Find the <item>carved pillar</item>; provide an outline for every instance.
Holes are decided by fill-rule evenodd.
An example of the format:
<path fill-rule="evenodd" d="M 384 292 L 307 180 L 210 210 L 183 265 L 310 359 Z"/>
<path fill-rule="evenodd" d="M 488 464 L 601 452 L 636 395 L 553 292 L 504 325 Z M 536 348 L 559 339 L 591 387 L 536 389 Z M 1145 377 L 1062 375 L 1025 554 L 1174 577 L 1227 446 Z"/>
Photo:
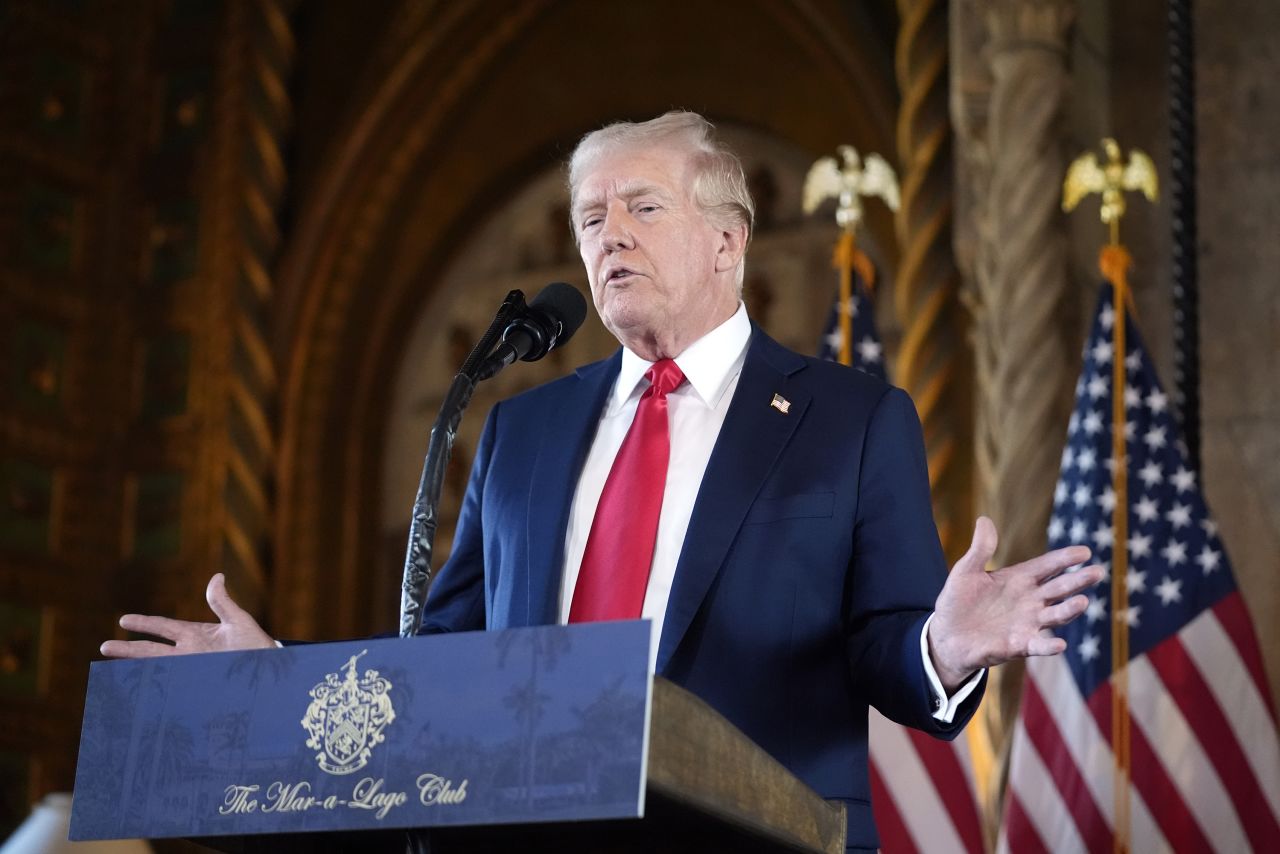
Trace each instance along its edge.
<path fill-rule="evenodd" d="M 269 587 L 268 570 L 264 564 L 271 512 L 268 480 L 275 464 L 275 427 L 271 418 L 278 381 L 270 346 L 270 312 L 275 292 L 274 269 L 281 241 L 277 215 L 283 199 L 287 177 L 282 148 L 292 125 L 292 106 L 286 84 L 293 65 L 295 44 L 289 16 L 295 0 L 237 0 L 226 5 L 226 31 L 219 45 L 216 112 L 218 120 L 213 189 L 209 195 L 217 222 L 215 273 L 226 322 L 206 326 L 226 387 L 220 406 L 218 452 L 209 459 L 210 566 L 227 571 L 234 593 L 247 608 L 260 612 Z"/>
<path fill-rule="evenodd" d="M 967 549 L 972 523 L 972 356 L 966 338 L 967 314 L 959 304 L 960 278 L 952 252 L 953 188 L 952 132 L 948 108 L 948 4 L 943 0 L 897 0 L 901 24 L 896 49 L 896 77 L 902 96 L 897 132 L 897 149 L 902 171 L 902 200 L 895 227 L 902 255 L 894 287 L 895 312 L 904 327 L 894 379 L 912 394 L 924 426 L 936 518 L 942 543 L 950 559 L 955 560 Z"/>
<path fill-rule="evenodd" d="M 44 793 L 72 787 L 87 666 L 124 611 L 208 618 L 201 591 L 212 571 L 227 570 L 237 594 L 253 608 L 261 599 L 272 433 L 265 415 L 275 382 L 264 331 L 277 237 L 275 219 L 284 179 L 279 143 L 290 122 L 283 76 L 293 57 L 286 12 L 293 0 L 237 0 L 225 3 L 52 4 L 28 0 L 6 4 L 0 22 L 0 78 L 12 82 L 0 103 L 0 400 L 0 660 L 0 836 Z"/>
<path fill-rule="evenodd" d="M 1069 290 L 1069 264 L 1066 227 L 1059 210 L 1061 181 L 1067 164 L 1059 132 L 1068 81 L 1067 48 L 1075 4 L 1069 0 L 1001 0 L 988 3 L 962 2 L 953 42 L 975 47 L 986 60 L 978 70 L 972 52 L 952 97 L 962 143 L 961 162 L 966 181 L 959 198 L 969 201 L 971 222 L 957 233 L 973 241 L 966 263 L 974 312 L 977 379 L 976 457 L 982 510 L 993 517 L 1001 535 L 996 564 L 1020 561 L 1043 551 L 1074 376 L 1060 312 Z M 983 717 L 984 728 L 1002 768 L 1019 700 L 1023 667 L 1006 665 L 994 673 Z M 991 775 L 984 793 L 989 816 L 994 822 L 1003 787 L 1003 772 Z"/>

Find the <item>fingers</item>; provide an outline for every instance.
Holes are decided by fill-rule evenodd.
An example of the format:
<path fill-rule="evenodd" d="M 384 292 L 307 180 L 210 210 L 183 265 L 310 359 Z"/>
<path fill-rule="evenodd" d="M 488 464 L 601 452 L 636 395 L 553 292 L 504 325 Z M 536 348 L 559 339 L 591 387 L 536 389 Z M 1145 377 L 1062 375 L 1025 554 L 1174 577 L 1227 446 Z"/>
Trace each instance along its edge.
<path fill-rule="evenodd" d="M 1041 627 L 1058 627 L 1070 622 L 1082 614 L 1087 609 L 1089 598 L 1083 595 L 1077 595 L 1053 605 L 1047 606 L 1040 611 L 1039 620 Z"/>
<path fill-rule="evenodd" d="M 1028 645 L 1027 656 L 1048 656 L 1060 654 L 1066 650 L 1067 646 L 1065 639 L 1052 635 L 1033 637 Z"/>
<path fill-rule="evenodd" d="M 1073 572 L 1065 572 L 1047 581 L 1040 586 L 1040 594 L 1046 603 L 1065 599 L 1075 594 L 1083 592 L 1098 583 L 1103 578 L 1103 568 L 1099 565 L 1092 565 Z"/>
<path fill-rule="evenodd" d="M 196 625 L 190 622 L 163 617 L 133 614 L 127 614 L 120 618 L 119 625 L 128 631 L 160 637 L 176 643 L 192 634 Z"/>
<path fill-rule="evenodd" d="M 210 608 L 222 623 L 229 623 L 236 622 L 246 616 L 246 612 L 234 601 L 227 591 L 225 575 L 217 572 L 209 581 L 206 591 L 206 599 Z"/>
<path fill-rule="evenodd" d="M 987 516 L 980 516 L 975 522 L 974 533 L 970 548 L 955 565 L 952 572 L 966 572 L 985 571 L 987 565 L 994 554 L 998 544 L 998 535 L 993 522 Z"/>
<path fill-rule="evenodd" d="M 129 641 L 111 640 L 103 643 L 100 648 L 100 652 L 105 656 L 112 658 L 146 658 L 181 654 L 176 646 L 150 641 Z"/>
<path fill-rule="evenodd" d="M 1054 576 L 1073 566 L 1077 566 L 1087 561 L 1091 555 L 1090 548 L 1083 546 L 1071 546 L 1046 553 L 1010 568 L 1022 572 L 1030 572 L 1036 580 L 1041 582 Z"/>

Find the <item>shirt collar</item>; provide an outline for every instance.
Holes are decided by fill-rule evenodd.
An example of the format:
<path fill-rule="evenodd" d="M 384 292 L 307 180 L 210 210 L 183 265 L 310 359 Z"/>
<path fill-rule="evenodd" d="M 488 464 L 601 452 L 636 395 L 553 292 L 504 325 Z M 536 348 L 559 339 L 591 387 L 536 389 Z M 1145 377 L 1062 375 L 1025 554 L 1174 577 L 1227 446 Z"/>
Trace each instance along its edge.
<path fill-rule="evenodd" d="M 740 301 L 736 312 L 727 320 L 693 343 L 674 359 L 695 392 L 706 405 L 714 407 L 744 362 L 751 329 L 744 304 Z M 623 405 L 637 390 L 645 373 L 653 363 L 643 359 L 624 347 L 619 372 L 610 400 L 610 410 L 615 410 Z"/>

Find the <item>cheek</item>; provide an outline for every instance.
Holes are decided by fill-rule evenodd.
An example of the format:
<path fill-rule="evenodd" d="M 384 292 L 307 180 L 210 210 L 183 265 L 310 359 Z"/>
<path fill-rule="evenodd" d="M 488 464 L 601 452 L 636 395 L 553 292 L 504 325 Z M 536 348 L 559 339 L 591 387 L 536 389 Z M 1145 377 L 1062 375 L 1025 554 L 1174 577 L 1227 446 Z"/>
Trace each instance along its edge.
<path fill-rule="evenodd" d="M 605 303 L 603 295 L 593 284 L 591 288 L 592 301 L 595 309 L 598 315 L 603 316 L 605 312 Z"/>
<path fill-rule="evenodd" d="M 580 253 L 580 257 L 583 264 L 583 270 L 586 276 L 589 289 L 591 293 L 593 301 L 598 307 L 599 301 L 599 288 L 596 279 L 596 272 L 597 266 L 593 258 L 587 251 L 583 250 Z"/>

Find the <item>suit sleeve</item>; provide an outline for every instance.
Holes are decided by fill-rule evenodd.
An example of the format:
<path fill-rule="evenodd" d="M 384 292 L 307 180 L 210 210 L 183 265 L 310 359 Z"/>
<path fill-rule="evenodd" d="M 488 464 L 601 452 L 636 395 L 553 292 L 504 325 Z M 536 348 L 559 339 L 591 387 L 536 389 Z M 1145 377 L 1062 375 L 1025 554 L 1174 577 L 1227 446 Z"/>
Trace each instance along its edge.
<path fill-rule="evenodd" d="M 852 675 L 860 690 L 883 715 L 899 723 L 946 737 L 959 732 L 976 707 L 982 691 L 975 691 L 948 725 L 932 717 L 936 699 L 929 685 L 921 655 L 920 635 L 947 574 L 946 564 L 933 520 L 926 455 L 919 420 L 909 396 L 895 387 L 882 396 L 871 415 L 862 451 L 852 566 L 846 595 L 847 645 Z"/>
<path fill-rule="evenodd" d="M 449 558 L 433 580 L 426 601 L 420 634 L 428 634 L 485 629 L 486 624 L 483 521 L 484 493 L 493 452 L 501 403 L 491 409 L 485 424 L 474 461 L 456 527 L 452 550 Z"/>

